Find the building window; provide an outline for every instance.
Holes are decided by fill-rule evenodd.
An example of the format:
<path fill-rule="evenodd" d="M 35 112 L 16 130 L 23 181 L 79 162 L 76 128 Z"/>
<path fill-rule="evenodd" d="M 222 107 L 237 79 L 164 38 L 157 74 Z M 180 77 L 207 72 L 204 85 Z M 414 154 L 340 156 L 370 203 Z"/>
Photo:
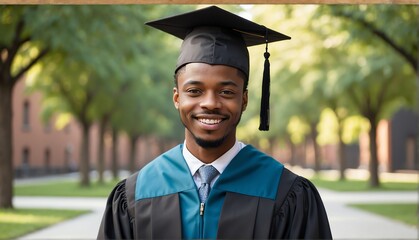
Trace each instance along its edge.
<path fill-rule="evenodd" d="M 25 176 L 29 176 L 30 174 L 30 152 L 29 148 L 25 147 L 22 152 L 22 164 L 21 169 L 22 167 L 22 175 Z"/>
<path fill-rule="evenodd" d="M 44 156 L 44 164 L 45 172 L 48 173 L 50 172 L 50 151 L 47 147 L 47 149 L 45 149 Z"/>
<path fill-rule="evenodd" d="M 23 130 L 25 130 L 29 131 L 30 129 L 30 104 L 28 100 L 25 100 L 23 104 L 23 123 L 22 121 L 23 126 Z"/>
<path fill-rule="evenodd" d="M 412 169 L 412 170 L 416 169 L 415 162 L 415 150 L 416 140 L 414 136 L 411 136 L 406 139 L 406 149 L 405 147 L 406 155 L 406 169 Z"/>
<path fill-rule="evenodd" d="M 75 170 L 75 168 L 72 157 L 73 157 L 72 155 L 73 149 L 71 144 L 68 144 L 65 149 L 64 152 L 64 161 L 65 167 L 67 172 L 70 172 Z"/>

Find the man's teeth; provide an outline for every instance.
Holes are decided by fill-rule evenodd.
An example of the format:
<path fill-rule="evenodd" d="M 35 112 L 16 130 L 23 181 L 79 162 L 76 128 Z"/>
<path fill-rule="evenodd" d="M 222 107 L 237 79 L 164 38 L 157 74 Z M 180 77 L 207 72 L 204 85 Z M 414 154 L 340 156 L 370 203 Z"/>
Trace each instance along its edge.
<path fill-rule="evenodd" d="M 220 119 L 199 119 L 200 122 L 206 124 L 211 125 L 220 123 L 222 120 Z"/>

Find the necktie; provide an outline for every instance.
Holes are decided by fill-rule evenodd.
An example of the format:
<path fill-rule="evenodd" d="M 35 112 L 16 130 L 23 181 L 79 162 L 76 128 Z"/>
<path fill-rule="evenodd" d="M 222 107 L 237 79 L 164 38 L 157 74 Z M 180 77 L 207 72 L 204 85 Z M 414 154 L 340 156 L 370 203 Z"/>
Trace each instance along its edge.
<path fill-rule="evenodd" d="M 202 182 L 201 185 L 198 190 L 199 192 L 199 196 L 202 203 L 205 203 L 207 198 L 208 198 L 210 190 L 210 184 L 211 182 L 219 173 L 216 168 L 211 165 L 205 165 L 201 167 L 200 167 L 198 171 L 199 171 L 201 178 Z"/>

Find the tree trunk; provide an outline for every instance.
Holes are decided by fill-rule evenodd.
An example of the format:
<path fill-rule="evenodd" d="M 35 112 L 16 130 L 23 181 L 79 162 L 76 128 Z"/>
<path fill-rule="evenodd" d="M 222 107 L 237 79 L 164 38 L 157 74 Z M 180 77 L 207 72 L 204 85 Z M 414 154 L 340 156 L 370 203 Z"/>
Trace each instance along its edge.
<path fill-rule="evenodd" d="M 13 148 L 12 141 L 13 143 L 12 128 L 12 93 L 13 85 L 5 84 L 0 85 L 0 208 L 13 208 L 12 197 L 13 199 L 13 180 L 14 176 L 13 161 Z"/>
<path fill-rule="evenodd" d="M 306 148 L 307 146 L 307 139 L 305 139 L 304 142 L 300 143 L 298 146 L 298 162 L 301 167 L 306 168 L 307 166 Z"/>
<path fill-rule="evenodd" d="M 345 174 L 346 166 L 346 159 L 345 150 L 346 146 L 342 138 L 341 129 L 339 132 L 339 139 L 338 154 L 340 166 L 339 167 L 340 177 L 340 181 L 344 181 L 346 178 Z"/>
<path fill-rule="evenodd" d="M 336 116 L 338 119 L 338 136 L 339 140 L 338 151 L 339 164 L 340 180 L 343 181 L 346 179 L 345 173 L 346 167 L 346 159 L 345 150 L 346 146 L 344 142 L 343 141 L 343 127 L 342 118 L 341 120 L 336 112 Z"/>
<path fill-rule="evenodd" d="M 117 130 L 113 129 L 112 130 L 112 171 L 113 179 L 115 180 L 119 179 L 118 166 L 118 134 Z"/>
<path fill-rule="evenodd" d="M 90 170 L 89 155 L 89 149 L 90 145 L 89 140 L 89 135 L 90 125 L 87 123 L 82 123 L 84 122 L 81 123 L 82 127 L 82 137 L 80 161 L 80 172 L 81 180 L 80 185 L 86 187 L 90 185 L 90 178 L 89 174 Z"/>
<path fill-rule="evenodd" d="M 99 125 L 99 138 L 98 157 L 97 165 L 98 177 L 98 183 L 103 184 L 104 182 L 105 159 L 105 139 L 106 121 L 107 123 L 106 119 L 102 119 L 102 120 Z"/>
<path fill-rule="evenodd" d="M 321 169 L 321 163 L 320 152 L 320 148 L 316 140 L 318 135 L 317 128 L 317 123 L 312 123 L 310 124 L 311 132 L 310 134 L 312 141 L 314 153 L 314 169 L 317 174 Z"/>
<path fill-rule="evenodd" d="M 296 149 L 295 145 L 292 141 L 290 137 L 288 136 L 286 140 L 287 142 L 287 144 L 290 150 L 290 154 L 289 163 L 291 166 L 295 166 L 296 164 Z"/>
<path fill-rule="evenodd" d="M 373 119 L 369 119 L 370 124 L 371 128 L 369 133 L 370 147 L 370 162 L 369 166 L 370 174 L 370 187 L 376 188 L 380 186 L 379 176 L 378 169 L 378 164 L 377 145 L 376 141 L 377 137 L 377 124 L 375 120 Z"/>
<path fill-rule="evenodd" d="M 275 157 L 274 154 L 275 156 L 275 150 L 276 142 L 274 138 L 270 138 L 268 139 L 269 141 L 269 155 Z"/>
<path fill-rule="evenodd" d="M 415 146 L 416 148 L 414 160 L 415 160 L 415 164 L 414 166 L 415 170 L 419 170 L 419 122 L 418 120 L 417 123 L 416 138 L 416 142 Z M 419 121 L 419 69 L 416 72 L 416 115 L 418 118 Z M 417 59 L 419 59 L 419 50 L 417 54 Z M 419 13 L 418 7 L 417 10 Z M 418 210 L 418 214 L 419 216 L 419 212 Z M 419 222 L 418 225 L 419 227 Z M 418 63 L 419 65 L 419 62 Z"/>
<path fill-rule="evenodd" d="M 136 163 L 137 151 L 137 142 L 138 136 L 131 136 L 130 139 L 130 147 L 129 166 L 129 170 L 132 174 L 133 173 L 136 171 L 137 171 Z"/>
<path fill-rule="evenodd" d="M 346 168 L 346 157 L 345 153 L 346 145 L 343 141 L 343 117 L 342 117 L 338 114 L 338 110 L 334 106 L 333 111 L 337 119 L 338 127 L 338 140 L 339 138 L 338 147 L 338 152 L 339 170 L 339 180 L 343 182 L 346 178 L 345 172 Z"/>

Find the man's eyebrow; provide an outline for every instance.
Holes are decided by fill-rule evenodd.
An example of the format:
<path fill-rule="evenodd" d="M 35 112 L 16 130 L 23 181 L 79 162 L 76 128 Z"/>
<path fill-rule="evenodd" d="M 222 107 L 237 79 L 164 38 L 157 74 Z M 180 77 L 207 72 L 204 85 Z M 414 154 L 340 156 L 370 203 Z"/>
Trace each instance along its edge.
<path fill-rule="evenodd" d="M 218 85 L 225 86 L 233 86 L 238 87 L 238 85 L 235 81 L 231 80 L 225 80 L 220 82 L 219 81 Z M 200 81 L 196 80 L 187 80 L 184 84 L 184 86 L 191 85 L 203 85 L 204 83 Z"/>
<path fill-rule="evenodd" d="M 204 84 L 200 81 L 194 80 L 188 80 L 184 83 L 185 87 L 187 85 L 201 85 Z"/>
<path fill-rule="evenodd" d="M 234 81 L 230 80 L 226 80 L 219 83 L 219 84 L 223 86 L 228 86 L 232 85 L 233 86 L 238 87 L 238 84 Z"/>

